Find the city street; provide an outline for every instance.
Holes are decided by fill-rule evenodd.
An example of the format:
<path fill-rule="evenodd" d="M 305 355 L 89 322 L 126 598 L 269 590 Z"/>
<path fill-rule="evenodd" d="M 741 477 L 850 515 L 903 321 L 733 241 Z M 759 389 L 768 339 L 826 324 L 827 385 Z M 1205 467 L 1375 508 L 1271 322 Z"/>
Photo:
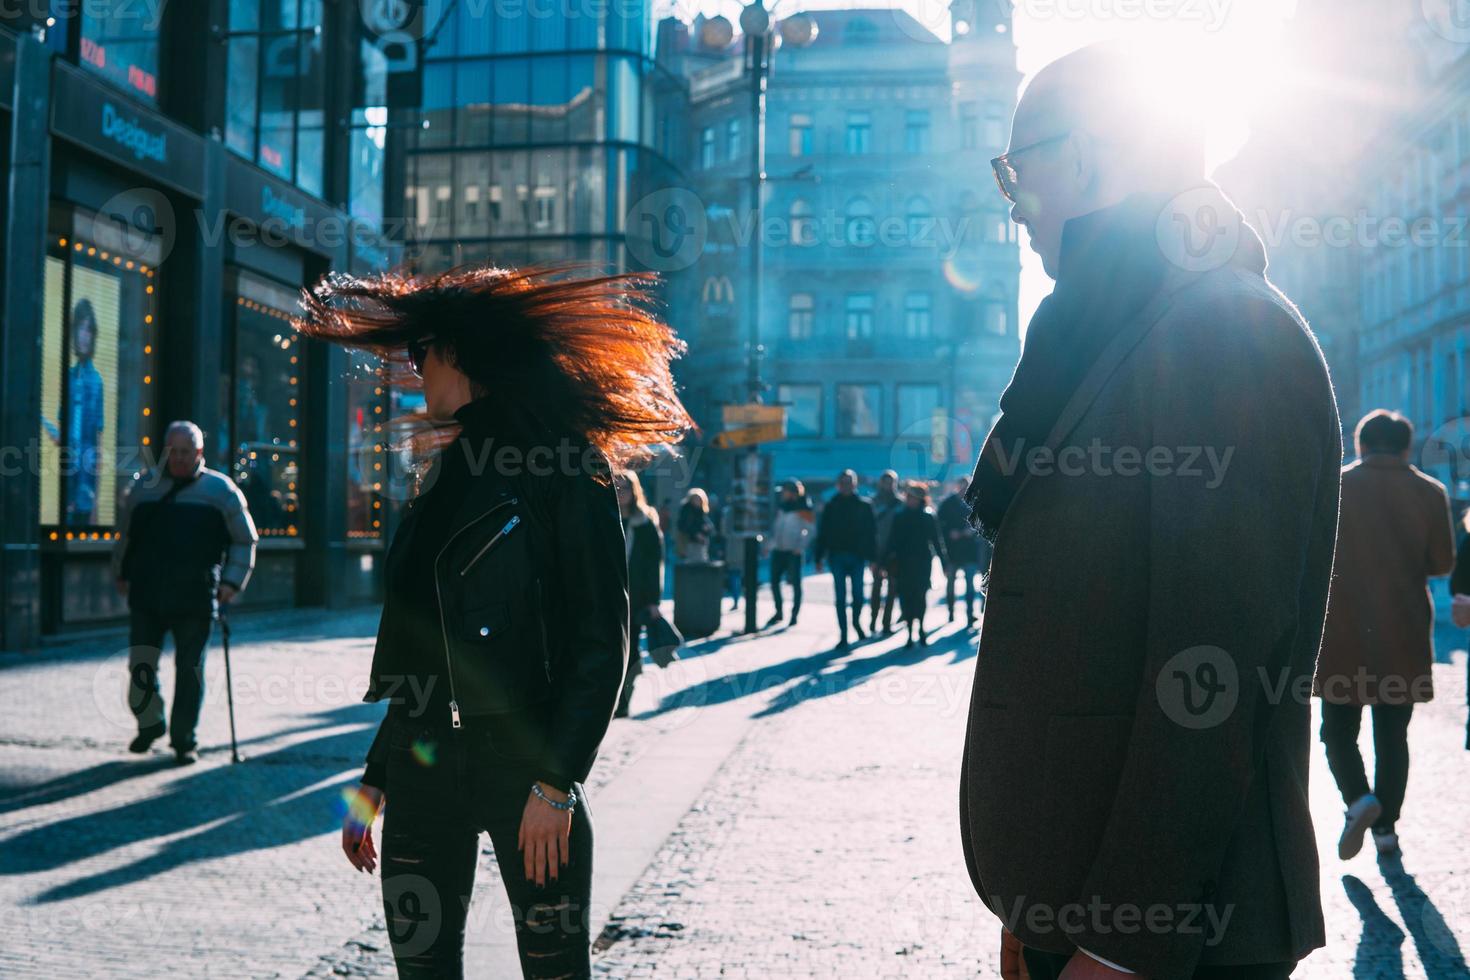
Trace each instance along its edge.
<path fill-rule="evenodd" d="M 835 652 L 830 580 L 811 574 L 800 624 L 748 638 L 734 635 L 742 615 L 727 612 L 721 634 L 692 644 L 672 669 L 647 666 L 628 721 L 615 721 L 588 789 L 598 837 L 594 969 L 608 977 L 998 977 L 999 925 L 973 895 L 961 861 L 956 812 L 957 779 L 974 656 L 973 636 L 931 608 L 932 645 L 905 651 L 898 635 Z M 211 649 L 199 765 L 179 770 L 161 745 L 142 761 L 124 751 L 134 725 L 124 703 L 126 643 L 113 635 L 0 658 L 0 905 L 9 924 L 0 952 L 0 976 L 364 977 L 393 975 L 375 878 L 353 872 L 339 851 L 340 793 L 355 781 L 382 709 L 359 703 L 371 652 L 375 609 L 338 614 L 308 610 L 237 617 L 232 658 L 242 765 L 230 764 L 223 656 Z M 1436 667 L 1437 699 L 1416 715 L 1402 862 L 1379 864 L 1368 850 L 1346 864 L 1334 857 L 1341 808 L 1318 746 L 1313 757 L 1312 794 L 1321 849 L 1329 944 L 1297 969 L 1299 978 L 1461 978 L 1470 937 L 1470 858 L 1462 815 L 1470 811 L 1464 649 Z M 471 914 L 467 976 L 514 977 L 513 935 L 487 839 Z M 1463 637 L 1441 631 L 1442 656 Z M 172 690 L 171 657 L 164 656 L 163 689 Z M 759 620 L 771 615 L 763 592 Z"/>

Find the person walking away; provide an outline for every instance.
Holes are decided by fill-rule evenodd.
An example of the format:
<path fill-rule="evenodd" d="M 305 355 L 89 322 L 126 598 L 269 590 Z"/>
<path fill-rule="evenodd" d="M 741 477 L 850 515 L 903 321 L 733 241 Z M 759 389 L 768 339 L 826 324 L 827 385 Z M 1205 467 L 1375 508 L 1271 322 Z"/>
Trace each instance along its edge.
<path fill-rule="evenodd" d="M 849 586 L 852 603 L 852 629 L 859 641 L 867 638 L 860 624 L 863 592 L 863 568 L 876 557 L 874 512 L 871 504 L 856 493 L 857 481 L 856 473 L 850 469 L 842 471 L 837 480 L 837 493 L 825 505 L 818 520 L 816 540 L 813 548 L 816 570 L 821 573 L 825 561 L 830 560 L 834 582 L 835 606 L 839 629 L 838 649 L 848 648 L 848 616 Z"/>
<path fill-rule="evenodd" d="M 1112 42 L 1081 48 L 1041 68 L 1020 95 L 1007 152 L 993 161 L 994 178 L 1055 286 L 1029 322 L 1023 349 L 967 491 L 973 518 L 994 546 L 961 771 L 961 838 L 972 885 L 1020 941 L 1034 980 L 1142 975 L 1158 980 L 1280 980 L 1326 939 L 1308 789 L 1312 737 L 1310 699 L 1290 695 L 1309 686 L 1321 637 L 1333 560 L 1342 446 L 1334 395 L 1321 349 L 1293 305 L 1266 278 L 1266 249 L 1235 206 L 1206 178 L 1201 116 L 1166 98 L 1178 77 L 1156 66 L 1165 55 Z"/>
<path fill-rule="evenodd" d="M 203 432 L 191 421 L 176 421 L 167 426 L 163 459 L 157 467 L 134 476 L 121 504 L 117 536 L 112 551 L 112 568 L 118 591 L 127 598 L 129 610 L 129 703 L 140 727 L 128 750 L 142 755 L 168 730 L 176 761 L 183 766 L 198 761 L 196 729 L 205 693 L 205 657 L 215 617 L 249 583 L 258 535 L 241 490 L 224 474 L 205 467 Z M 175 700 L 166 726 L 157 671 L 164 637 L 173 634 L 175 649 Z"/>
<path fill-rule="evenodd" d="M 898 476 L 895 470 L 887 470 L 880 475 L 872 503 L 875 521 L 875 550 L 878 557 L 887 553 L 887 539 L 894 518 L 905 506 L 898 495 Z M 891 633 L 895 596 L 891 569 L 878 559 L 871 566 L 872 584 L 869 631 L 878 636 L 879 609 L 882 608 L 882 636 Z"/>
<path fill-rule="evenodd" d="M 1400 850 L 1396 826 L 1404 800 L 1409 768 L 1408 727 L 1415 704 L 1433 699 L 1433 606 L 1427 579 L 1452 572 L 1456 546 L 1445 486 L 1407 462 L 1415 431 L 1408 419 L 1396 412 L 1376 409 L 1361 420 L 1355 434 L 1359 459 L 1344 467 L 1334 575 L 1313 691 L 1321 700 L 1321 736 L 1330 769 L 1347 807 L 1337 855 L 1345 861 L 1358 853 L 1369 827 L 1379 854 L 1392 854 Z M 1358 743 L 1363 707 L 1371 708 L 1375 765 L 1372 786 L 1368 781 Z"/>
<path fill-rule="evenodd" d="M 408 504 L 385 559 L 385 598 L 365 700 L 389 705 L 342 823 L 341 847 L 352 866 L 371 873 L 379 863 L 370 828 L 382 809 L 382 895 L 387 932 L 400 978 L 459 978 L 481 833 L 488 833 L 511 908 L 522 973 L 531 978 L 588 978 L 594 830 L 584 787 L 619 699 L 627 664 L 630 615 L 627 553 L 612 472 L 651 459 L 657 444 L 678 442 L 692 423 L 676 394 L 669 363 L 683 346 L 654 313 L 651 276 L 578 277 L 564 270 L 467 266 L 433 276 L 387 273 L 364 279 L 335 274 L 313 288 L 299 330 L 307 336 L 376 353 L 405 387 L 421 376 L 426 413 L 443 427 L 420 493 Z"/>
<path fill-rule="evenodd" d="M 642 672 L 641 639 L 647 625 L 659 615 L 659 605 L 663 592 L 663 538 L 658 526 L 657 514 L 647 502 L 640 480 L 634 472 L 624 470 L 615 475 L 614 484 L 623 521 L 628 574 L 628 588 L 630 615 L 628 665 L 614 717 L 627 718 L 635 682 Z"/>
<path fill-rule="evenodd" d="M 721 509 L 719 525 L 724 542 L 724 552 L 722 558 L 725 570 L 724 578 L 725 592 L 732 599 L 731 611 L 738 610 L 744 587 L 744 575 L 745 541 L 744 537 L 736 533 L 736 504 L 727 504 Z"/>
<path fill-rule="evenodd" d="M 905 490 L 904 508 L 893 518 L 883 563 L 893 571 L 893 589 L 897 592 L 900 614 L 906 633 L 905 648 L 914 646 L 916 626 L 919 645 L 927 645 L 928 639 L 924 618 L 934 559 L 938 557 L 942 566 L 947 560 L 946 549 L 935 513 L 930 506 L 928 487 L 918 482 L 911 482 Z"/>
<path fill-rule="evenodd" d="M 773 627 L 783 619 L 783 579 L 789 578 L 792 590 L 792 606 L 788 625 L 796 625 L 802 601 L 802 582 L 804 555 L 815 518 L 802 481 L 792 480 L 783 486 L 772 528 L 770 562 L 770 580 L 775 612 L 765 626 Z"/>
<path fill-rule="evenodd" d="M 676 518 L 675 535 L 676 558 L 680 562 L 703 562 L 709 560 L 709 543 L 714 530 L 710 517 L 710 507 L 707 495 L 701 488 L 690 488 Z"/>
<path fill-rule="evenodd" d="M 977 596 L 982 610 L 984 606 L 984 590 L 977 588 L 976 579 L 985 574 L 990 558 L 990 545 L 969 523 L 969 507 L 964 498 L 969 479 L 961 478 L 955 481 L 954 491 L 942 501 L 936 511 L 948 558 L 944 568 L 948 622 L 954 622 L 956 591 L 954 578 L 957 573 L 964 579 L 967 628 L 974 629 L 976 621 L 975 609 Z"/>

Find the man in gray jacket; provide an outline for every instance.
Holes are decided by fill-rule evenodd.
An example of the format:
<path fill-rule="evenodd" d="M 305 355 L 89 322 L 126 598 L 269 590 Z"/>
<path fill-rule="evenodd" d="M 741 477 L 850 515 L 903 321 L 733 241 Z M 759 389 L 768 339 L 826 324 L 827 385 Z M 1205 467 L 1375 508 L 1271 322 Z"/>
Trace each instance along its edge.
<path fill-rule="evenodd" d="M 1031 977 L 1277 980 L 1324 940 L 1315 840 L 1308 805 L 1310 680 L 1322 633 L 1337 522 L 1341 438 L 1335 402 L 1320 349 L 1295 308 L 1266 278 L 1262 242 L 1204 174 L 1202 140 L 1158 105 L 1170 79 L 1142 85 L 1129 53 L 1107 44 L 1075 52 L 1044 68 L 1026 88 L 1014 117 L 1010 152 L 993 162 L 997 180 L 1056 287 L 1031 320 L 1023 353 L 971 479 L 972 520 L 995 544 L 961 777 L 962 841 L 976 891 L 1023 945 Z"/>
<path fill-rule="evenodd" d="M 229 603 L 247 583 L 253 567 L 257 535 L 243 494 L 226 475 L 204 467 L 203 434 L 193 422 L 180 421 L 170 424 L 165 437 L 165 458 L 156 469 L 136 474 L 123 501 L 118 536 L 111 558 L 119 592 L 127 596 L 130 612 L 129 702 L 140 728 L 129 749 L 144 754 L 165 731 L 164 702 L 156 677 L 164 635 L 172 631 L 175 644 L 175 699 L 169 723 L 171 745 L 181 765 L 197 761 L 195 731 L 204 693 L 204 656 L 218 607 Z"/>

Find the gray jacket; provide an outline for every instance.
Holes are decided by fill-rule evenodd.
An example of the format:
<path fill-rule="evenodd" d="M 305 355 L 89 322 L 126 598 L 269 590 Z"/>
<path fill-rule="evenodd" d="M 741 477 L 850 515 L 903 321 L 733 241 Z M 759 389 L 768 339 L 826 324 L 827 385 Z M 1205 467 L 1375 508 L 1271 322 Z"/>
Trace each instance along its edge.
<path fill-rule="evenodd" d="M 257 534 L 244 497 L 235 483 L 222 473 L 201 467 L 192 478 L 177 482 L 162 468 L 136 473 L 123 500 L 112 557 L 114 576 L 129 583 L 129 606 L 155 612 L 188 615 L 208 615 L 213 609 L 217 588 L 222 582 L 243 591 L 253 568 Z"/>

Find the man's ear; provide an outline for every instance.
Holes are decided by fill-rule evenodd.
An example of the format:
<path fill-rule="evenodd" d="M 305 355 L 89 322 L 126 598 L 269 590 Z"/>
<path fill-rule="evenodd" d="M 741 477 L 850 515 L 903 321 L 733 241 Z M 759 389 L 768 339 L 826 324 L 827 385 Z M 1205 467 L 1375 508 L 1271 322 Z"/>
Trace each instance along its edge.
<path fill-rule="evenodd" d="M 1067 167 L 1066 172 L 1074 184 L 1074 190 L 1079 197 L 1084 196 L 1094 189 L 1098 179 L 1098 148 L 1095 139 L 1084 131 L 1073 131 L 1068 137 L 1062 149 Z"/>

